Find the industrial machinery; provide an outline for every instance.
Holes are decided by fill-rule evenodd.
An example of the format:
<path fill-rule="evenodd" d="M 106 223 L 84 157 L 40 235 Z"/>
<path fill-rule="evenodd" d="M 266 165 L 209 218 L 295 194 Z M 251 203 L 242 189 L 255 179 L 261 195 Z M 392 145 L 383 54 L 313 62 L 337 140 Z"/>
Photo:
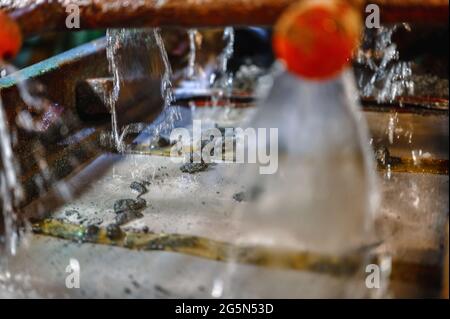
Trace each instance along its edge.
<path fill-rule="evenodd" d="M 0 235 L 0 297 L 151 298 L 344 298 L 448 297 L 448 217 L 448 0 L 379 0 L 198 0 L 133 1 L 111 0 L 79 1 L 0 1 L 0 95 Z M 256 128 L 255 145 L 248 144 L 242 150 L 271 145 L 270 135 L 257 130 L 277 128 L 276 173 L 261 175 L 261 156 L 239 162 L 239 128 Z M 78 45 L 66 44 L 73 34 L 96 38 Z M 202 157 L 220 149 L 220 156 L 212 164 Z M 197 123 L 201 123 L 199 139 L 195 139 Z"/>

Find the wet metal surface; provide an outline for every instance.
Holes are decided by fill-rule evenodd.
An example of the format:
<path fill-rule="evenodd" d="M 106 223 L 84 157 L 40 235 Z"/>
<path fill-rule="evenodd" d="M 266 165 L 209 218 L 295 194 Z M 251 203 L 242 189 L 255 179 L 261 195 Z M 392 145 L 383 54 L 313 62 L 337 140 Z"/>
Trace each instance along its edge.
<path fill-rule="evenodd" d="M 180 163 L 174 163 L 166 156 L 144 155 L 121 155 L 101 155 L 101 156 L 73 179 L 72 183 L 82 185 L 83 193 L 70 203 L 52 209 L 50 204 L 43 202 L 48 209 L 42 212 L 48 218 L 80 227 L 85 235 L 90 225 L 95 225 L 93 236 L 109 231 L 112 242 L 105 246 L 60 239 L 38 235 L 30 236 L 28 249 L 21 250 L 17 258 L 12 259 L 13 270 L 28 275 L 33 287 L 46 295 L 89 297 L 211 297 L 216 279 L 225 277 L 231 266 L 235 271 L 232 279 L 234 287 L 242 285 L 239 296 L 261 296 L 261 289 L 264 297 L 341 297 L 346 295 L 341 285 L 343 278 L 318 274 L 314 272 L 277 269 L 242 263 L 231 265 L 208 257 L 208 250 L 135 251 L 132 246 L 113 247 L 114 240 L 122 240 L 127 233 L 148 243 L 145 239 L 166 238 L 170 241 L 177 236 L 207 239 L 207 243 L 234 243 L 240 234 L 230 218 L 234 206 L 248 203 L 235 201 L 235 193 L 244 192 L 236 178 L 230 178 L 236 168 L 231 165 L 216 165 L 207 170 L 193 174 L 180 172 Z M 397 173 L 381 169 L 378 174 L 383 197 L 376 221 L 381 243 L 375 252 L 391 254 L 393 262 L 390 287 L 388 297 L 436 297 L 440 290 L 443 247 L 445 240 L 444 228 L 448 219 L 448 175 Z M 117 201 L 138 196 L 146 201 L 146 207 L 140 211 L 143 216 L 117 228 L 109 227 L 115 224 Z M 65 268 L 71 258 L 78 258 L 83 268 L 82 287 L 81 291 L 69 291 L 64 288 Z M 266 280 L 278 280 L 289 287 L 289 296 L 276 289 L 268 291 L 261 288 L 268 284 Z M 377 126 L 385 114 L 372 114 L 368 124 Z M 43 233 L 61 238 L 72 239 L 63 235 L 58 235 L 48 227 Z M 145 185 L 146 193 L 136 191 L 139 187 L 129 187 L 135 183 Z M 47 266 L 26 268 L 27 260 Z M 87 177 L 98 171 L 104 172 L 93 180 Z M 305 291 L 305 285 L 323 288 Z M 17 294 L 24 288 L 20 283 L 16 283 Z M 45 284 L 37 281 L 45 277 Z M 35 211 L 37 206 L 31 206 L 30 210 Z M 361 287 L 357 280 L 354 287 Z M 368 292 L 361 289 L 361 296 Z M 98 269 L 102 269 L 102 275 L 98 275 Z"/>
<path fill-rule="evenodd" d="M 51 214 L 53 218 L 69 220 L 73 223 L 87 225 L 94 220 L 102 220 L 98 227 L 104 227 L 114 221 L 114 204 L 117 199 L 132 195 L 129 185 L 131 180 L 151 178 L 148 194 L 143 195 L 149 206 L 142 211 L 144 217 L 123 226 L 123 230 L 142 237 L 160 234 L 182 234 L 186 236 L 201 236 L 210 240 L 232 242 L 240 235 L 230 222 L 231 207 L 236 204 L 232 194 L 223 191 L 239 189 L 239 185 L 234 181 L 222 178 L 228 168 L 222 166 L 196 175 L 181 174 L 178 169 L 179 165 L 172 164 L 168 157 L 140 156 L 133 155 L 116 162 L 104 176 L 90 186 L 82 196 Z M 214 278 L 225 273 L 228 264 L 187 255 L 182 252 L 137 252 L 117 247 L 107 247 L 33 235 L 29 240 L 28 249 L 21 250 L 18 257 L 12 259 L 13 271 L 27 273 L 35 281 L 45 277 L 45 282 L 36 286 L 50 294 L 57 293 L 66 296 L 80 296 L 81 291 L 69 291 L 64 288 L 65 268 L 71 258 L 78 258 L 83 268 L 82 290 L 85 297 L 102 296 L 115 296 L 128 297 L 123 288 L 130 288 L 134 297 L 156 297 L 161 295 L 157 285 L 169 290 L 172 297 L 204 297 L 211 293 Z M 378 249 L 392 254 L 398 268 L 392 268 L 395 281 L 390 284 L 392 296 L 435 296 L 440 279 L 439 272 L 442 255 L 441 247 L 448 210 L 448 176 L 393 173 L 390 180 L 382 181 L 383 199 L 377 221 L 383 243 Z M 289 296 L 328 296 L 326 291 L 304 291 L 298 286 L 311 285 L 331 287 L 342 279 L 305 272 L 295 272 L 248 265 L 237 265 L 239 275 L 248 276 L 243 294 L 249 296 L 258 289 L 258 285 L 270 275 L 286 283 L 292 290 Z M 82 216 L 82 222 L 67 218 L 67 211 L 75 211 Z M 139 283 L 140 289 L 130 287 L 130 274 Z M 263 296 L 282 297 L 275 291 L 267 291 Z M 328 291 L 329 296 L 342 296 L 343 291 Z M 25 267 L 27 260 L 33 260 L 33 268 Z M 415 271 L 411 264 L 419 267 Z M 102 270 L 98 276 L 98 269 Z"/>

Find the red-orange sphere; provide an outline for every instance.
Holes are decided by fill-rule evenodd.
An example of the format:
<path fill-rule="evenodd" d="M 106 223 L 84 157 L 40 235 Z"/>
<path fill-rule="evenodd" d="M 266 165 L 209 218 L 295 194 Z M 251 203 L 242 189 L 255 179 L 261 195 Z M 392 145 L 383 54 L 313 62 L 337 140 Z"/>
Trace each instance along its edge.
<path fill-rule="evenodd" d="M 275 53 L 279 59 L 284 62 L 288 70 L 302 77 L 315 80 L 325 80 L 333 77 L 340 73 L 350 62 L 352 56 L 359 43 L 362 23 L 360 15 L 357 10 L 346 2 L 341 0 L 306 0 L 292 6 L 281 16 L 275 28 L 273 43 Z"/>
<path fill-rule="evenodd" d="M 6 59 L 14 57 L 20 50 L 22 43 L 22 36 L 19 27 L 16 22 L 11 19 L 6 13 L 0 10 L 0 59 Z"/>

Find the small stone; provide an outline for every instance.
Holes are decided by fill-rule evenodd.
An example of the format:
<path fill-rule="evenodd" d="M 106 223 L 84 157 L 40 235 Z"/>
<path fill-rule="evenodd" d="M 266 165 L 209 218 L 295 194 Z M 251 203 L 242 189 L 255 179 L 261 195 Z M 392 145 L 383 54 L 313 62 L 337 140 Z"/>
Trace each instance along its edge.
<path fill-rule="evenodd" d="M 232 198 L 238 202 L 254 201 L 257 200 L 263 191 L 260 187 L 256 186 L 254 187 L 253 187 L 248 191 L 246 191 L 235 193 Z"/>
<path fill-rule="evenodd" d="M 148 192 L 148 191 L 144 183 L 135 181 L 130 184 L 130 188 L 138 193 L 139 195 L 140 196 Z"/>
<path fill-rule="evenodd" d="M 133 199 L 125 199 L 117 200 L 114 204 L 114 211 L 117 215 L 118 214 L 125 211 L 138 211 L 144 209 L 146 206 L 146 202 L 143 198 L 139 198 L 135 200 Z"/>
<path fill-rule="evenodd" d="M 82 218 L 80 213 L 76 210 L 67 210 L 66 212 L 65 210 L 65 215 L 68 220 L 72 220 L 72 221 L 76 220 L 78 221 Z"/>
<path fill-rule="evenodd" d="M 180 168 L 180 170 L 184 173 L 194 174 L 198 172 L 205 171 L 208 167 L 209 165 L 205 163 L 184 163 Z"/>
<path fill-rule="evenodd" d="M 384 166 L 386 166 L 390 164 L 390 160 L 391 158 L 390 153 L 387 147 L 385 146 L 380 146 L 375 152 L 375 157 L 379 165 Z"/>
<path fill-rule="evenodd" d="M 233 199 L 238 202 L 246 201 L 247 199 L 247 194 L 244 192 L 241 192 L 233 194 Z"/>
<path fill-rule="evenodd" d="M 122 231 L 119 226 L 120 225 L 114 224 L 109 224 L 106 229 L 107 237 L 112 240 L 119 239 L 122 235 Z"/>
<path fill-rule="evenodd" d="M 166 289 L 163 287 L 159 285 L 155 285 L 154 287 L 156 291 L 165 295 L 170 295 L 170 292 Z"/>
<path fill-rule="evenodd" d="M 80 213 L 76 210 L 66 210 L 65 213 L 66 216 L 78 215 Z"/>
<path fill-rule="evenodd" d="M 134 220 L 144 217 L 145 216 L 141 213 L 137 211 L 125 211 L 118 213 L 115 218 L 115 223 L 118 225 L 123 225 L 128 223 Z"/>
<path fill-rule="evenodd" d="M 393 165 L 400 164 L 402 160 L 398 157 L 391 156 L 389 149 L 385 146 L 381 146 L 375 150 L 375 157 L 379 166 L 383 168 L 387 167 L 389 165 Z"/>
<path fill-rule="evenodd" d="M 87 227 L 84 235 L 84 240 L 89 241 L 93 241 L 99 232 L 100 231 L 99 227 L 94 225 L 91 225 Z"/>
<path fill-rule="evenodd" d="M 140 288 L 140 284 L 136 281 L 134 280 L 130 282 L 132 283 L 132 284 L 136 289 Z"/>

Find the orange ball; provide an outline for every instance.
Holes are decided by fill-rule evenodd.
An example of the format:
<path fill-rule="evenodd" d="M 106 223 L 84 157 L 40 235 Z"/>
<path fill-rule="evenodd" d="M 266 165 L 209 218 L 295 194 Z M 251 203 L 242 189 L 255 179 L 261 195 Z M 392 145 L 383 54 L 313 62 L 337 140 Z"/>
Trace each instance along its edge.
<path fill-rule="evenodd" d="M 305 78 L 315 80 L 327 80 L 339 74 L 350 62 L 352 56 L 359 43 L 362 26 L 362 19 L 357 10 L 346 2 L 341 0 L 305 0 L 288 8 L 279 20 L 274 29 L 273 47 L 278 58 L 285 63 L 287 69 L 293 73 Z"/>
<path fill-rule="evenodd" d="M 6 13 L 0 10 L 0 60 L 12 58 L 19 52 L 22 44 L 22 37 L 20 29 L 16 22 L 9 17 Z"/>

